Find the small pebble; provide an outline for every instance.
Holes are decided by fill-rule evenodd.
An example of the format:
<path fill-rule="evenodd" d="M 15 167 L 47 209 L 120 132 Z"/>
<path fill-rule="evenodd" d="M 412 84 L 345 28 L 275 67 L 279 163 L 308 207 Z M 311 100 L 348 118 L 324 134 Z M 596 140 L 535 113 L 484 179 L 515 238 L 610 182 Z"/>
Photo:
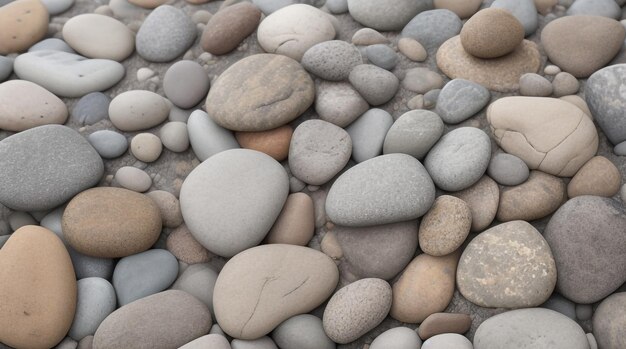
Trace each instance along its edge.
<path fill-rule="evenodd" d="M 436 105 L 440 94 L 442 90 L 440 89 L 433 89 L 424 94 L 424 108 L 428 109 L 432 109 L 437 106 Z"/>
<path fill-rule="evenodd" d="M 140 82 L 146 81 L 155 75 L 155 72 L 149 68 L 144 67 L 137 69 L 137 80 Z"/>
<path fill-rule="evenodd" d="M 544 74 L 549 75 L 556 75 L 561 72 L 561 70 L 558 66 L 554 65 L 547 65 L 544 69 Z"/>
<path fill-rule="evenodd" d="M 9 225 L 12 231 L 15 231 L 24 226 L 29 225 L 39 225 L 36 219 L 28 213 L 20 211 L 15 211 L 9 215 L 8 220 Z"/>
<path fill-rule="evenodd" d="M 194 23 L 201 23 L 205 24 L 211 19 L 212 15 L 212 13 L 208 11 L 204 10 L 199 10 L 195 12 L 194 12 L 191 18 Z"/>
<path fill-rule="evenodd" d="M 162 144 L 160 139 L 156 135 L 149 133 L 140 133 L 133 137 L 130 146 L 131 152 L 138 160 L 149 163 L 156 161 L 159 157 L 162 151 Z"/>
<path fill-rule="evenodd" d="M 138 168 L 130 166 L 124 166 L 117 170 L 115 176 L 115 180 L 124 188 L 138 192 L 145 192 L 150 188 L 152 184 L 152 180 L 148 174 L 144 171 Z"/>
<path fill-rule="evenodd" d="M 533 73 L 526 73 L 520 77 L 519 85 L 520 85 L 519 91 L 520 95 L 525 96 L 546 97 L 552 95 L 553 91 L 552 83 L 545 78 L 540 75 Z"/>
<path fill-rule="evenodd" d="M 393 49 L 388 46 L 384 44 L 376 44 L 367 47 L 367 57 L 371 63 L 380 67 L 387 70 L 391 70 L 395 67 L 398 62 L 398 57 L 396 53 Z"/>
<path fill-rule="evenodd" d="M 109 130 L 99 130 L 89 135 L 87 139 L 100 155 L 102 158 L 111 159 L 118 157 L 124 154 L 128 148 L 128 142 L 125 136 L 117 132 Z"/>
<path fill-rule="evenodd" d="M 433 89 L 438 89 L 443 87 L 444 83 L 443 79 L 440 74 L 437 73 L 426 68 L 414 68 L 407 71 L 405 76 L 402 82 L 402 87 L 410 91 L 418 93 L 423 94 Z"/>
<path fill-rule="evenodd" d="M 158 206 L 161 213 L 162 222 L 165 227 L 171 228 L 175 228 L 180 226 L 183 222 L 183 218 L 180 207 L 179 200 L 172 194 L 166 191 L 160 190 L 152 191 L 146 194 L 151 198 Z"/>
<path fill-rule="evenodd" d="M 412 61 L 421 62 L 425 61 L 427 57 L 427 51 L 419 42 L 414 39 L 410 38 L 401 38 L 398 42 L 398 47 L 399 51 Z"/>
<path fill-rule="evenodd" d="M 373 29 L 369 28 L 363 28 L 354 33 L 352 38 L 352 42 L 354 45 L 365 46 L 377 44 L 386 44 L 390 41 L 379 32 Z"/>
<path fill-rule="evenodd" d="M 92 125 L 101 120 L 108 118 L 109 114 L 108 111 L 111 100 L 108 96 L 100 92 L 92 92 L 79 99 L 72 110 L 71 115 L 72 119 L 77 121 L 81 125 Z"/>
<path fill-rule="evenodd" d="M 164 147 L 169 150 L 173 152 L 183 152 L 188 149 L 189 145 L 189 136 L 186 123 L 177 121 L 173 121 L 167 123 L 163 125 L 159 132 L 159 136 Z"/>
<path fill-rule="evenodd" d="M 412 110 L 423 109 L 425 103 L 424 99 L 424 95 L 419 94 L 421 95 L 417 95 L 412 98 L 407 102 L 407 106 Z"/>
<path fill-rule="evenodd" d="M 497 182 L 502 185 L 509 186 L 515 186 L 520 184 L 527 180 L 530 174 L 528 166 L 524 162 L 523 160 L 513 155 L 505 153 L 499 153 L 492 157 L 487 170 L 488 175 Z"/>
<path fill-rule="evenodd" d="M 554 93 L 553 91 L 554 97 L 560 97 L 569 95 L 573 95 L 577 93 L 580 85 L 578 79 L 571 74 L 567 72 L 559 72 L 554 78 L 552 82 Z"/>

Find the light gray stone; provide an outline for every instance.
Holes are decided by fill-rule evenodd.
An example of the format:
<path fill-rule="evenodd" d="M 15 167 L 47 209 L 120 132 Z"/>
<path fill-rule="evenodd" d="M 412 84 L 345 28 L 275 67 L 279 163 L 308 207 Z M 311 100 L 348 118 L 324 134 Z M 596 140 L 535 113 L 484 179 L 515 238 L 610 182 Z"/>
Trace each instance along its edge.
<path fill-rule="evenodd" d="M 89 335 L 93 335 L 102 321 L 111 313 L 116 309 L 116 295 L 113 287 L 106 279 L 95 277 L 80 279 L 77 283 L 78 294 L 77 299 L 76 311 L 72 325 L 69 331 L 69 336 L 78 341 Z"/>
<path fill-rule="evenodd" d="M 567 10 L 566 14 L 570 16 L 577 15 L 591 15 L 602 16 L 612 18 L 618 20 L 621 18 L 622 11 L 619 5 L 613 0 L 576 0 Z"/>
<path fill-rule="evenodd" d="M 252 3 L 256 5 L 266 16 L 282 8 L 293 4 L 302 3 L 314 6 L 319 7 L 323 5 L 323 0 L 252 0 Z M 347 11 L 347 3 L 345 12 Z"/>
<path fill-rule="evenodd" d="M 566 316 L 575 321 L 577 318 L 575 304 L 557 293 L 554 293 L 546 302 L 541 305 L 542 308 L 550 309 L 558 312 Z"/>
<path fill-rule="evenodd" d="M 100 155 L 102 158 L 109 159 L 117 158 L 125 153 L 128 148 L 128 142 L 125 136 L 117 132 L 110 130 L 100 130 L 90 134 L 87 138 L 89 142 Z"/>
<path fill-rule="evenodd" d="M 136 49 L 140 56 L 149 61 L 154 62 L 169 62 L 183 54 L 193 43 L 197 34 L 196 26 L 191 19 L 180 9 L 167 5 L 162 5 L 153 10 L 144 21 L 136 35 Z"/>
<path fill-rule="evenodd" d="M 399 79 L 393 74 L 386 70 L 371 64 L 362 64 L 353 68 L 349 76 L 349 81 L 354 87 L 369 104 L 376 106 L 386 103 L 394 97 L 399 87 Z"/>
<path fill-rule="evenodd" d="M 370 109 L 350 125 L 346 130 L 352 141 L 352 157 L 357 163 L 365 161 L 381 154 L 386 134 L 394 122 L 392 116 L 382 109 Z"/>
<path fill-rule="evenodd" d="M 348 1 L 346 0 L 327 0 L 325 4 L 325 5 L 332 14 L 340 14 L 348 12 Z"/>
<path fill-rule="evenodd" d="M 373 64 L 384 69 L 389 70 L 393 70 L 397 64 L 399 59 L 398 55 L 393 49 L 388 46 L 384 44 L 375 44 L 367 47 L 366 51 L 368 60 Z"/>
<path fill-rule="evenodd" d="M 397 31 L 401 29 L 414 17 L 419 13 L 433 8 L 433 0 L 348 0 L 348 6 L 350 14 L 356 21 L 367 27 L 383 31 Z"/>
<path fill-rule="evenodd" d="M 265 336 L 254 340 L 248 340 L 234 339 L 231 343 L 231 349 L 279 349 L 270 337 Z"/>
<path fill-rule="evenodd" d="M 329 82 L 323 81 L 316 86 L 315 110 L 321 119 L 332 123 L 340 127 L 346 127 L 361 115 L 369 109 L 368 103 L 348 82 Z"/>
<path fill-rule="evenodd" d="M 163 78 L 163 89 L 166 96 L 173 103 L 180 108 L 187 109 L 194 107 L 202 100 L 206 97 L 210 86 L 210 81 L 207 73 L 202 66 L 194 61 L 187 60 L 183 60 L 175 63 L 168 68 Z"/>
<path fill-rule="evenodd" d="M 491 158 L 487 171 L 487 174 L 499 184 L 507 186 L 516 186 L 526 181 L 530 174 L 529 168 L 523 160 L 513 155 L 505 153 L 499 153 Z"/>
<path fill-rule="evenodd" d="M 206 348 L 215 349 L 231 349 L 230 343 L 228 341 L 223 335 L 217 334 L 209 334 L 196 339 L 186 344 L 178 349 L 208 349 Z M 217 324 L 213 325 L 217 327 Z"/>
<path fill-rule="evenodd" d="M 465 337 L 459 334 L 449 333 L 441 334 L 432 337 L 427 340 L 422 344 L 421 349 L 446 349 L 450 348 L 461 349 L 476 349 L 469 340 Z"/>
<path fill-rule="evenodd" d="M 177 121 L 173 121 L 165 124 L 163 126 L 159 131 L 159 137 L 164 147 L 173 152 L 183 152 L 188 149 L 190 144 L 189 139 L 189 135 L 186 123 Z"/>
<path fill-rule="evenodd" d="M 108 96 L 100 92 L 92 92 L 80 98 L 71 111 L 71 117 L 81 125 L 92 125 L 104 119 L 108 118 L 108 111 L 111 100 Z"/>
<path fill-rule="evenodd" d="M 190 265 L 178 278 L 172 286 L 171 289 L 176 289 L 184 291 L 194 296 L 205 304 L 213 315 L 213 291 L 218 275 L 216 271 L 211 268 L 209 264 L 200 263 Z"/>
<path fill-rule="evenodd" d="M 400 34 L 401 37 L 409 37 L 414 39 L 424 46 L 427 50 L 436 49 L 444 42 L 454 36 L 458 35 L 461 31 L 462 25 L 461 19 L 452 11 L 445 9 L 436 9 L 422 12 L 416 16 L 405 26 Z"/>
<path fill-rule="evenodd" d="M 505 9 L 511 12 L 520 22 L 524 26 L 525 36 L 529 36 L 535 32 L 538 26 L 538 14 L 533 0 L 495 0 L 491 5 L 491 7 Z"/>
<path fill-rule="evenodd" d="M 601 69 L 590 76 L 585 85 L 585 97 L 588 105 L 596 121 L 610 141 L 614 144 L 618 144 L 626 140 L 626 119 L 623 112 L 626 108 L 626 97 L 622 92 L 623 86 L 622 82 L 626 79 L 626 64 L 618 64 Z"/>
<path fill-rule="evenodd" d="M 471 81 L 462 79 L 454 79 L 445 85 L 439 94 L 437 101 L 436 112 L 442 118 L 444 122 L 451 124 L 457 124 L 473 116 L 486 106 L 491 97 L 489 90 L 481 85 Z"/>
<path fill-rule="evenodd" d="M 360 51 L 353 45 L 341 40 L 332 40 L 319 43 L 308 49 L 304 54 L 301 61 L 302 66 L 308 71 L 323 79 L 331 81 L 341 81 L 347 79 L 352 69 L 359 64 L 363 64 L 363 60 Z"/>
<path fill-rule="evenodd" d="M 560 97 L 570 95 L 575 95 L 579 90 L 580 85 L 578 79 L 571 74 L 567 72 L 559 72 L 554 78 L 552 82 L 554 93 L 554 97 Z"/>
<path fill-rule="evenodd" d="M 144 171 L 138 168 L 131 166 L 125 166 L 118 169 L 115 174 L 114 178 L 118 184 L 124 188 L 138 192 L 144 192 L 148 190 L 152 185 L 152 180 L 150 176 Z"/>
<path fill-rule="evenodd" d="M 187 128 L 189 137 L 189 141 L 196 156 L 201 162 L 216 154 L 226 150 L 239 148 L 239 145 L 235 137 L 230 130 L 225 129 L 217 124 L 202 110 L 197 110 L 192 113 L 187 122 Z"/>
<path fill-rule="evenodd" d="M 526 73 L 520 77 L 519 85 L 520 85 L 519 91 L 520 95 L 524 96 L 543 97 L 547 97 L 553 94 L 553 87 L 551 82 L 544 77 L 538 74 L 534 73 Z"/>
<path fill-rule="evenodd" d="M 421 94 L 427 93 L 430 90 L 442 88 L 444 84 L 443 77 L 439 74 L 426 68 L 418 67 L 420 68 L 414 68 L 407 71 L 402 83 L 403 88 Z"/>
<path fill-rule="evenodd" d="M 370 349 L 386 349 L 390 348 L 399 349 L 411 349 L 420 348 L 422 344 L 422 341 L 415 330 L 413 330 L 407 327 L 394 327 L 378 335 L 370 345 Z"/>
<path fill-rule="evenodd" d="M 13 59 L 4 56 L 0 56 L 0 82 L 1 82 L 7 79 L 11 74 L 13 70 Z"/>
<path fill-rule="evenodd" d="M 64 41 L 60 39 L 56 38 L 49 38 L 41 41 L 32 46 L 28 50 L 28 52 L 43 50 L 48 50 L 61 51 L 73 54 L 77 53 Z"/>
<path fill-rule="evenodd" d="M 47 9 L 50 15 L 53 16 L 58 15 L 66 11 L 71 7 L 72 7 L 75 1 L 76 0 L 41 0 L 43 4 Z"/>
<path fill-rule="evenodd" d="M 336 349 L 336 344 L 325 334 L 322 324 L 322 320 L 314 315 L 306 314 L 302 314 L 290 318 L 282 323 L 273 331 L 272 336 L 275 343 L 282 349 Z"/>
<path fill-rule="evenodd" d="M 431 111 L 419 110 L 414 110 L 401 115 L 394 123 L 388 131 L 384 141 L 383 150 L 383 154 L 398 153 L 403 153 L 413 156 L 418 159 L 423 159 L 435 143 L 443 136 L 444 126 L 443 122 L 439 116 Z"/>
<path fill-rule="evenodd" d="M 623 315 L 626 310 L 626 292 L 619 292 L 608 297 L 600 303 L 593 317 L 593 335 L 597 341 L 598 347 L 612 349 L 623 348 L 626 344 L 626 320 Z"/>

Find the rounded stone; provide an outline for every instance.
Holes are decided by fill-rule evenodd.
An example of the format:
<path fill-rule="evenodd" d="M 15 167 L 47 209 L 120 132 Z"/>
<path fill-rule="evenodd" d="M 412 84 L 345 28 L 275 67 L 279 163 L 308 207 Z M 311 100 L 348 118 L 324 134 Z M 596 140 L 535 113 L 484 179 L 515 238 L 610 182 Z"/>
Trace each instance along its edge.
<path fill-rule="evenodd" d="M 303 314 L 294 316 L 280 324 L 272 333 L 272 338 L 277 345 L 282 349 L 335 349 L 336 345 L 327 335 L 324 331 L 321 319 L 313 315 L 307 314 Z"/>
<path fill-rule="evenodd" d="M 10 53 L 16 53 L 24 51 L 45 37 L 48 29 L 48 25 L 49 15 L 48 11 L 41 1 L 35 0 L 17 0 L 0 7 L 0 55 L 6 55 Z"/>
<path fill-rule="evenodd" d="M 223 331 L 236 338 L 248 340 L 266 335 L 284 321 L 295 315 L 306 313 L 321 305 L 335 290 L 339 276 L 335 263 L 326 255 L 318 251 L 305 247 L 281 244 L 271 244 L 251 248 L 230 259 L 223 268 L 218 277 L 213 296 L 213 301 L 216 318 Z"/>
<path fill-rule="evenodd" d="M 367 27 L 383 31 L 397 31 L 401 29 L 413 18 L 419 13 L 432 8 L 432 0 L 386 0 L 382 1 L 378 0 L 348 0 L 348 6 L 350 14 L 356 21 Z"/>
<path fill-rule="evenodd" d="M 607 197 L 611 197 L 619 192 L 621 183 L 621 174 L 617 167 L 608 159 L 602 156 L 595 156 L 586 163 L 575 175 L 567 186 L 567 194 L 570 199 L 582 195 L 591 195 Z"/>
<path fill-rule="evenodd" d="M 0 84 L 0 129 L 17 132 L 43 125 L 50 124 L 64 124 L 68 116 L 68 111 L 64 102 L 53 94 L 42 87 L 29 81 L 21 80 L 11 80 Z"/>
<path fill-rule="evenodd" d="M 180 260 L 188 264 L 203 263 L 207 262 L 211 260 L 211 253 L 203 247 L 193 236 L 185 225 L 181 225 L 170 233 L 166 241 L 167 249 Z"/>
<path fill-rule="evenodd" d="M 527 181 L 517 186 L 504 188 L 501 190 L 499 206 L 497 214 L 497 219 L 502 222 L 517 220 L 524 220 L 529 221 L 539 219 L 548 216 L 558 209 L 561 204 L 566 200 L 566 186 L 560 178 L 538 171 L 532 171 Z"/>
<path fill-rule="evenodd" d="M 226 150 L 239 148 L 239 144 L 231 131 L 220 126 L 209 117 L 208 114 L 201 110 L 196 110 L 191 113 L 187 122 L 187 128 L 189 140 L 194 153 L 199 160 L 203 161 L 216 154 Z"/>
<path fill-rule="evenodd" d="M 315 213 L 312 199 L 306 193 L 293 193 L 288 196 L 281 212 L 267 235 L 265 239 L 267 243 L 291 244 L 296 245 L 306 246 L 314 235 L 315 229 Z"/>
<path fill-rule="evenodd" d="M 393 70 L 397 64 L 399 60 L 398 56 L 394 50 L 390 47 L 384 44 L 375 44 L 367 47 L 366 52 L 368 60 L 373 64 L 384 69 L 389 70 Z"/>
<path fill-rule="evenodd" d="M 89 142 L 103 159 L 112 159 L 118 157 L 124 154 L 128 148 L 128 142 L 125 136 L 117 132 L 110 130 L 99 130 L 89 135 L 87 138 Z"/>
<path fill-rule="evenodd" d="M 456 278 L 459 290 L 464 297 L 473 303 L 483 307 L 495 308 L 499 307 L 506 308 L 534 307 L 542 304 L 550 297 L 556 284 L 557 270 L 549 245 L 535 228 L 525 221 L 514 221 L 498 225 L 481 233 L 468 244 L 463 253 L 459 262 Z M 491 268 L 483 268 L 487 264 Z"/>
<path fill-rule="evenodd" d="M 467 237 L 470 231 L 472 221 L 472 217 L 469 205 L 459 198 L 447 195 L 442 195 L 437 198 L 429 211 L 421 220 L 419 232 L 419 246 L 422 251 L 433 256 L 441 256 L 449 254 L 458 249 L 463 243 Z"/>
<path fill-rule="evenodd" d="M 152 199 L 157 205 L 161 214 L 162 221 L 164 227 L 171 228 L 175 228 L 179 226 L 183 223 L 183 219 L 178 199 L 174 195 L 169 192 L 162 190 L 156 190 L 145 194 Z"/>
<path fill-rule="evenodd" d="M 600 348 L 620 348 L 626 346 L 626 319 L 622 316 L 626 310 L 626 292 L 620 292 L 612 295 L 603 300 L 595 311 L 593 318 L 593 333 L 597 341 Z"/>
<path fill-rule="evenodd" d="M 371 105 L 376 106 L 384 104 L 391 100 L 395 95 L 399 87 L 399 80 L 394 74 L 382 68 L 369 64 L 362 64 L 353 68 L 349 75 L 349 81 L 367 102 Z"/>
<path fill-rule="evenodd" d="M 472 343 L 465 337 L 461 335 L 453 333 L 447 333 L 431 337 L 422 344 L 422 349 L 445 349 L 449 348 L 464 349 L 473 349 Z"/>
<path fill-rule="evenodd" d="M 135 48 L 135 35 L 128 27 L 121 22 L 109 16 L 89 13 L 85 13 L 70 18 L 63 26 L 63 39 L 75 50 L 82 55 L 89 58 L 111 59 L 117 61 L 122 61 L 132 54 Z"/>
<path fill-rule="evenodd" d="M 187 60 L 183 60 L 175 63 L 169 67 L 164 76 L 163 81 L 163 89 L 166 96 L 170 101 L 180 108 L 187 109 L 194 107 L 202 100 L 206 97 L 209 90 L 210 82 L 208 75 L 202 66 L 194 61 Z"/>
<path fill-rule="evenodd" d="M 369 28 L 361 28 L 354 33 L 351 40 L 354 45 L 363 46 L 378 44 L 388 44 L 390 41 L 386 37 L 376 30 Z"/>
<path fill-rule="evenodd" d="M 144 251 L 151 247 L 157 240 L 161 231 L 161 219 L 158 207 L 151 199 L 144 195 L 125 189 L 109 187 L 100 187 L 84 191 L 72 199 L 65 209 L 62 220 L 63 232 L 66 241 L 77 251 L 90 256 L 109 258 L 123 257 Z"/>
<path fill-rule="evenodd" d="M 516 186 L 526 181 L 530 174 L 528 167 L 524 161 L 518 157 L 507 153 L 499 153 L 491 158 L 487 171 L 488 175 L 498 183 L 505 186 Z"/>
<path fill-rule="evenodd" d="M 398 40 L 398 50 L 408 58 L 413 61 L 422 62 L 426 60 L 427 56 L 427 52 L 423 45 L 416 40 L 411 38 L 402 38 Z"/>
<path fill-rule="evenodd" d="M 461 2 L 454 0 L 434 0 L 433 2 L 435 9 L 447 9 L 455 13 L 462 19 L 468 18 L 477 12 L 483 2 L 480 0 L 469 0 Z"/>
<path fill-rule="evenodd" d="M 287 158 L 293 133 L 292 127 L 288 125 L 285 125 L 272 130 L 256 132 L 238 132 L 234 135 L 242 148 L 260 151 L 270 156 L 278 161 L 282 161 Z"/>
<path fill-rule="evenodd" d="M 94 334 L 102 321 L 111 313 L 116 309 L 116 295 L 115 290 L 109 281 L 98 277 L 88 277 L 77 281 L 77 300 L 76 311 L 72 325 L 69 331 L 69 336 L 75 340 L 79 341 L 85 337 Z"/>
<path fill-rule="evenodd" d="M 342 174 L 333 184 L 328 193 L 325 205 L 327 215 L 334 223 L 347 226 L 367 226 L 399 222 L 415 219 L 426 213 L 430 209 L 435 198 L 435 190 L 434 185 L 426 170 L 418 160 L 406 154 L 388 154 L 365 161 L 351 168 Z"/>
<path fill-rule="evenodd" d="M 554 93 L 554 97 L 559 97 L 571 95 L 576 95 L 579 90 L 580 86 L 578 79 L 571 74 L 567 72 L 559 72 L 554 78 L 552 82 Z"/>
<path fill-rule="evenodd" d="M 530 36 L 538 29 L 538 21 L 537 8 L 535 7 L 534 0 L 496 0 L 489 6 L 492 8 L 498 8 L 509 11 L 522 25 L 524 29 L 525 36 Z"/>
<path fill-rule="evenodd" d="M 526 73 L 520 77 L 519 86 L 519 91 L 520 95 L 524 96 L 545 97 L 551 96 L 553 92 L 553 86 L 551 82 L 544 77 L 538 74 L 532 73 Z"/>
<path fill-rule="evenodd" d="M 161 141 L 158 136 L 150 133 L 139 133 L 133 137 L 130 143 L 130 149 L 133 156 L 139 160 L 148 163 L 153 162 L 157 160 L 161 154 L 162 150 L 162 145 Z"/>
<path fill-rule="evenodd" d="M 168 62 L 173 60 L 178 57 L 194 43 L 197 34 L 196 27 L 190 17 L 185 14 L 182 10 L 168 5 L 162 5 L 153 10 L 146 18 L 139 29 L 136 36 L 136 48 L 139 55 L 150 62 Z"/>
<path fill-rule="evenodd" d="M 108 109 L 109 117 L 114 126 L 120 130 L 130 132 L 144 130 L 158 125 L 167 119 L 170 109 L 164 98 L 153 92 L 142 90 L 130 90 L 122 93 L 116 96 L 111 102 Z"/>
<path fill-rule="evenodd" d="M 175 289 L 184 291 L 192 295 L 205 304 L 209 309 L 212 314 L 214 314 L 213 303 L 213 293 L 218 274 L 209 264 L 199 263 L 188 266 L 171 287 L 171 289 Z"/>
<path fill-rule="evenodd" d="M 370 345 L 370 349 L 385 349 L 389 348 L 402 349 L 409 349 L 420 348 L 422 343 L 415 330 L 405 327 L 394 327 L 378 335 Z"/>
<path fill-rule="evenodd" d="M 440 188 L 447 191 L 459 191 L 467 188 L 476 183 L 483 175 L 488 167 L 491 154 L 491 142 L 488 136 L 482 130 L 471 127 L 462 127 L 451 131 L 442 137 L 439 141 L 429 152 L 425 159 L 424 164 L 435 184 Z"/>
<path fill-rule="evenodd" d="M 179 349 L 203 349 L 207 348 L 216 349 L 231 349 L 231 346 L 227 339 L 222 335 L 218 334 L 209 334 L 196 339 L 180 347 Z"/>
<path fill-rule="evenodd" d="M 206 160 L 189 174 L 182 185 L 180 196 L 180 203 L 185 223 L 196 239 L 208 250 L 221 256 L 230 257 L 261 242 L 277 218 L 286 200 L 289 190 L 289 180 L 284 168 L 270 156 L 256 151 L 243 149 L 234 149 L 219 153 Z"/>
<path fill-rule="evenodd" d="M 189 139 L 189 134 L 187 129 L 187 125 L 183 122 L 177 121 L 173 121 L 165 124 L 163 126 L 159 131 L 159 137 L 164 147 L 170 151 L 178 153 L 186 151 L 189 147 L 190 142 Z"/>
<path fill-rule="evenodd" d="M 621 91 L 621 81 L 626 78 L 626 64 L 618 64 L 601 69 L 592 75 L 586 82 L 584 94 L 590 110 L 598 124 L 609 140 L 614 146 L 626 140 L 626 123 L 623 117 L 623 111 L 626 106 L 626 100 Z"/>
<path fill-rule="evenodd" d="M 441 88 L 445 85 L 442 76 L 438 73 L 424 67 L 419 67 L 407 70 L 404 78 L 402 81 L 402 87 L 410 91 L 420 94 L 424 94 L 432 90 Z"/>
<path fill-rule="evenodd" d="M 174 290 L 168 290 L 141 299 L 121 307 L 108 316 L 100 325 L 94 336 L 93 343 L 93 348 L 111 349 L 132 347 L 138 349 L 156 349 L 177 348 L 195 339 L 208 333 L 212 323 L 211 315 L 207 307 L 197 299 L 184 291 Z"/>
<path fill-rule="evenodd" d="M 393 117 L 388 113 L 381 109 L 374 108 L 367 111 L 356 120 L 346 129 L 352 141 L 352 158 L 358 163 L 374 158 L 382 153 L 384 140 L 389 129 L 394 123 Z"/>
<path fill-rule="evenodd" d="M 468 80 L 460 79 L 454 79 L 446 84 L 441 91 L 436 101 L 436 111 L 443 121 L 449 124 L 456 124 L 466 120 L 479 112 L 488 104 L 491 97 L 490 93 L 486 88 L 479 84 Z"/>
<path fill-rule="evenodd" d="M 512 52 L 520 45 L 525 35 L 523 25 L 509 11 L 498 8 L 490 8 L 479 11 L 466 22 L 461 31 L 460 36 L 461 43 L 466 52 L 478 58 L 495 58 L 503 56 Z"/>
<path fill-rule="evenodd" d="M 92 125 L 104 119 L 108 118 L 108 111 L 111 100 L 108 96 L 100 92 L 93 92 L 82 96 L 74 106 L 71 112 L 72 119 L 77 121 L 81 125 Z"/>
<path fill-rule="evenodd" d="M 421 110 L 413 110 L 405 113 L 399 117 L 389 129 L 386 135 L 383 145 L 383 154 L 400 153 L 407 154 L 422 160 L 443 134 L 444 126 L 443 122 L 439 116 L 431 111 Z"/>
<path fill-rule="evenodd" d="M 348 133 L 343 129 L 331 123 L 322 120 L 315 119 L 305 121 L 296 128 L 291 139 L 289 150 L 289 168 L 294 176 L 306 183 L 316 185 L 321 185 L 327 182 L 343 169 L 348 162 L 352 152 L 352 141 Z"/>
<path fill-rule="evenodd" d="M 368 103 L 350 83 L 344 82 L 329 82 L 323 81 L 316 86 L 315 110 L 321 120 L 330 122 L 340 127 L 346 127 L 369 109 Z"/>
<path fill-rule="evenodd" d="M 313 102 L 315 95 L 314 83 L 306 71 L 295 61 L 285 56 L 270 54 L 257 54 L 245 58 L 232 65 L 220 75 L 209 92 L 206 102 L 207 113 L 217 123 L 225 128 L 237 131 L 263 131 L 279 127 L 293 120 L 305 111 Z"/>
<path fill-rule="evenodd" d="M 405 26 L 400 34 L 401 37 L 409 37 L 415 39 L 426 48 L 430 50 L 438 48 L 444 42 L 454 36 L 459 34 L 462 28 L 462 23 L 459 17 L 452 11 L 445 9 L 437 9 L 421 12 L 416 16 Z"/>
<path fill-rule="evenodd" d="M 130 166 L 124 166 L 117 170 L 114 177 L 118 184 L 127 189 L 132 190 L 138 192 L 145 192 L 150 188 L 152 184 L 152 180 L 148 174 L 144 171 L 138 168 Z"/>
<path fill-rule="evenodd" d="M 581 15 L 586 15 L 601 16 L 615 19 L 619 19 L 621 16 L 621 11 L 620 6 L 624 6 L 621 0 L 616 1 L 602 0 L 580 0 L 576 2 L 569 7 L 566 13 L 568 16 Z"/>
<path fill-rule="evenodd" d="M 360 51 L 353 45 L 341 40 L 331 40 L 318 43 L 307 50 L 302 57 L 301 64 L 306 70 L 325 80 L 334 81 L 341 81 L 347 79 L 352 69 L 359 64 L 363 64 L 363 60 Z"/>
<path fill-rule="evenodd" d="M 247 2 L 242 2 L 222 9 L 215 13 L 207 22 L 200 41 L 203 50 L 215 55 L 221 55 L 232 51 L 247 37 L 255 31 L 260 21 L 262 13 L 257 6 Z"/>
<path fill-rule="evenodd" d="M 247 340 L 233 339 L 231 343 L 231 349 L 279 349 L 270 337 L 264 336 L 257 339 L 251 340 Z"/>
<path fill-rule="evenodd" d="M 419 335 L 424 341 L 434 336 L 446 333 L 450 333 L 463 334 L 470 329 L 472 322 L 470 315 L 457 313 L 436 313 L 429 316 L 420 324 L 418 332 Z"/>

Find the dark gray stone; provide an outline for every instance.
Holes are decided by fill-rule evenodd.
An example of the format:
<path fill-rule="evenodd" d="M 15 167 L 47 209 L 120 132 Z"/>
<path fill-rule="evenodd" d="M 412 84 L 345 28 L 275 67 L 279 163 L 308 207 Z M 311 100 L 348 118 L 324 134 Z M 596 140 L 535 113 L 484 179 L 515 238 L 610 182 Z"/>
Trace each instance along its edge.
<path fill-rule="evenodd" d="M 73 108 L 71 113 L 72 119 L 79 123 L 81 125 L 92 125 L 104 119 L 108 118 L 108 111 L 111 100 L 108 96 L 100 92 L 92 92 L 80 98 Z"/>
<path fill-rule="evenodd" d="M 150 14 L 144 21 L 139 30 L 136 36 L 136 49 L 140 56 L 149 61 L 154 62 L 169 62 L 181 55 L 193 44 L 197 34 L 196 27 L 190 17 L 185 14 L 182 10 L 168 5 L 162 5 L 153 10 Z"/>
<path fill-rule="evenodd" d="M 459 123 L 473 116 L 486 106 L 489 101 L 491 96 L 489 91 L 481 85 L 471 81 L 462 79 L 454 79 L 445 85 L 439 94 L 437 101 L 436 112 L 446 123 L 454 124 Z"/>
<path fill-rule="evenodd" d="M 626 64 L 618 64 L 601 69 L 590 76 L 585 85 L 585 96 L 589 107 L 596 121 L 608 138 L 613 144 L 617 144 L 626 141 L 626 118 L 624 118 L 624 110 L 626 110 L 626 95 L 623 94 L 623 82 L 626 81 Z"/>
<path fill-rule="evenodd" d="M 444 42 L 450 38 L 459 34 L 462 27 L 461 19 L 452 11 L 445 9 L 438 9 L 436 10 L 424 11 L 413 18 L 404 28 L 401 33 L 401 37 L 409 37 L 416 40 L 428 50 L 438 48 Z"/>

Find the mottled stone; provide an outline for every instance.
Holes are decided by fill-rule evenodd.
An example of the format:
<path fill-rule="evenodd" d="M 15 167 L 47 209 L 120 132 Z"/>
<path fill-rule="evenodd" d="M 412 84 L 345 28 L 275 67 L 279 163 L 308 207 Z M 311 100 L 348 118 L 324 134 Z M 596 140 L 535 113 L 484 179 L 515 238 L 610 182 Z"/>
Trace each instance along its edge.
<path fill-rule="evenodd" d="M 433 256 L 442 256 L 453 252 L 459 248 L 465 240 L 470 231 L 472 219 L 471 211 L 469 205 L 459 198 L 447 195 L 442 195 L 437 198 L 429 211 L 421 220 L 419 232 L 419 244 L 422 251 Z"/>
<path fill-rule="evenodd" d="M 607 197 L 611 197 L 619 192 L 621 181 L 621 174 L 617 167 L 608 159 L 602 156 L 595 156 L 586 163 L 575 175 L 567 186 L 567 194 L 569 198 L 573 198 L 577 196 L 586 195 L 591 195 Z"/>

